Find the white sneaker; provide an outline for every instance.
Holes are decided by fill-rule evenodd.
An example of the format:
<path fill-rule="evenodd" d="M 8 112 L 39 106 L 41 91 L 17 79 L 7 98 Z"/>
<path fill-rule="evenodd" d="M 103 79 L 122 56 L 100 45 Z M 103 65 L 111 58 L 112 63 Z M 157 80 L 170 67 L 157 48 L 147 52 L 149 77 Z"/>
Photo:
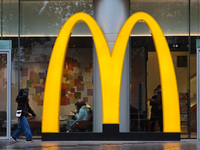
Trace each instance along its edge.
<path fill-rule="evenodd" d="M 10 139 L 11 140 L 15 142 L 18 142 L 16 138 L 12 136 Z"/>
<path fill-rule="evenodd" d="M 30 140 L 26 141 L 26 143 L 34 143 L 34 141 L 33 140 Z"/>

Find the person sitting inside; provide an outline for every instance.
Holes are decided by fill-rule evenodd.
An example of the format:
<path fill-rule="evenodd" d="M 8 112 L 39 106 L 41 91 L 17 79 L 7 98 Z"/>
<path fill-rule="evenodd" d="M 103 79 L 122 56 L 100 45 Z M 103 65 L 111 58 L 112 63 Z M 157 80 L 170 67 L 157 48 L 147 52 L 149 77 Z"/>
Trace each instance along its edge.
<path fill-rule="evenodd" d="M 75 114 L 75 120 L 73 119 L 68 120 L 67 123 L 67 127 L 66 125 L 67 132 L 72 132 L 73 130 L 73 126 L 76 121 L 81 120 L 86 120 L 88 117 L 88 110 L 86 106 L 86 103 L 82 101 L 83 102 L 77 102 L 75 103 L 76 111 L 73 111 L 71 112 Z"/>

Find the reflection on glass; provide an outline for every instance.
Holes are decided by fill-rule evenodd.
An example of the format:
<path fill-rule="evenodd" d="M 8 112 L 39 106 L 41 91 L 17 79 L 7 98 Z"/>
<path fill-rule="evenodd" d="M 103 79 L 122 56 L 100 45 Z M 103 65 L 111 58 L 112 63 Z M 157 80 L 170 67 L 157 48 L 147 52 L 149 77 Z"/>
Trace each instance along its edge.
<path fill-rule="evenodd" d="M 55 38 L 50 38 L 46 37 L 48 38 L 21 38 L 22 43 L 21 48 L 22 46 L 21 53 L 21 69 L 20 67 L 21 73 L 20 79 L 21 83 L 20 88 L 24 88 L 28 87 L 29 89 L 29 104 L 36 114 L 36 118 L 34 119 L 28 119 L 31 130 L 33 137 L 37 136 L 41 136 L 41 130 L 42 108 L 44 92 L 46 75 L 47 74 L 48 66 L 49 61 L 53 45 L 55 41 Z M 13 130 L 14 132 L 14 127 L 16 127 L 13 122 Z"/>
<path fill-rule="evenodd" d="M 7 124 L 7 54 L 1 54 L 0 52 L 0 96 L 1 94 L 0 99 L 0 136 L 6 136 Z"/>
<path fill-rule="evenodd" d="M 71 127 L 67 131 L 75 131 L 73 132 L 82 131 L 92 131 L 92 114 L 89 110 L 93 110 L 93 87 L 92 78 L 93 58 L 92 47 L 88 46 L 92 43 L 91 39 L 85 38 L 80 38 L 80 40 L 77 39 L 79 38 L 70 39 L 72 43 L 76 41 L 72 46 L 73 47 L 69 46 L 66 56 L 65 61 L 62 80 L 61 95 L 61 103 L 60 114 L 61 118 L 60 120 L 61 132 L 66 132 L 67 130 L 67 125 Z M 78 102 L 82 102 L 81 104 L 85 103 L 87 105 L 74 105 L 79 103 Z M 87 39 L 90 44 L 89 45 L 85 45 L 85 43 Z M 79 120 L 85 120 L 83 121 L 76 122 Z M 87 108 L 87 112 L 86 113 L 85 108 Z"/>
<path fill-rule="evenodd" d="M 131 128 L 131 132 L 141 131 L 145 131 L 146 130 L 147 112 L 147 108 L 145 100 L 146 90 L 146 74 L 146 62 L 145 49 L 143 48 L 137 48 L 135 47 L 131 49 L 131 73 L 130 100 L 130 106 Z"/>
<path fill-rule="evenodd" d="M 59 146 L 58 143 L 50 142 L 52 143 L 42 143 L 42 150 L 48 150 L 49 148 L 55 150 L 59 150 Z"/>
<path fill-rule="evenodd" d="M 181 148 L 181 147 L 180 143 L 164 143 L 164 150 L 180 150 Z"/>
<path fill-rule="evenodd" d="M 131 132 L 163 132 L 162 117 L 162 100 L 160 84 L 159 68 L 158 66 L 157 55 L 154 49 L 151 37 L 142 38 L 132 38 L 132 41 L 135 41 L 132 49 L 131 50 L 131 73 L 130 102 L 131 106 L 130 110 L 131 126 Z M 142 41 L 151 41 L 144 43 L 144 47 L 138 44 Z M 154 92 L 155 88 L 157 91 Z"/>
<path fill-rule="evenodd" d="M 191 138 L 197 138 L 197 91 L 196 89 L 197 85 L 196 68 L 197 68 L 196 61 L 197 63 L 196 58 L 196 50 L 195 48 L 191 51 L 190 58 L 190 115 L 191 113 L 190 118 L 191 136 Z M 196 38 L 198 37 L 194 37 L 193 39 L 192 37 L 192 43 L 196 43 Z"/>
<path fill-rule="evenodd" d="M 43 99 L 44 95 L 45 81 L 48 68 L 48 65 L 51 54 L 52 48 L 55 41 L 55 38 L 50 38 L 46 37 L 48 38 L 31 38 L 21 39 L 23 42 L 21 52 L 21 80 L 21 88 L 29 87 L 29 104 L 36 114 L 36 118 L 34 119 L 28 120 L 32 133 L 33 136 L 40 136 L 41 134 L 41 127 L 42 111 Z"/>
<path fill-rule="evenodd" d="M 189 1 L 187 0 L 178 0 L 173 1 L 165 0 L 154 1 L 140 0 L 131 0 L 130 13 L 131 14 L 141 11 L 149 14 L 154 17 L 154 18 L 159 24 L 161 28 L 166 36 L 187 36 L 189 35 L 188 31 L 188 27 L 189 21 L 188 23 L 189 5 Z M 150 33 L 148 29 L 145 24 L 141 23 L 139 23 L 139 24 L 135 26 L 132 33 L 133 35 L 146 36 L 146 35 L 150 36 Z M 193 24 L 198 24 L 197 19 L 195 20 L 194 18 L 195 23 Z M 196 6 L 194 5 L 192 5 L 191 11 Z"/>
<path fill-rule="evenodd" d="M 130 0 L 130 15 L 139 11 L 144 11 L 153 16 L 160 26 L 167 40 L 171 53 L 174 65 L 177 81 L 180 101 L 181 121 L 181 132 L 187 135 L 191 127 L 191 131 L 196 129 L 195 124 L 195 104 L 191 110 L 193 114 L 190 121 L 188 117 L 189 115 L 188 100 L 190 99 L 188 96 L 188 88 L 188 69 L 193 70 L 192 71 L 195 76 L 196 70 L 191 68 L 196 67 L 193 62 L 194 67 L 191 64 L 189 69 L 188 62 L 189 58 L 188 49 L 188 13 L 189 15 L 188 6 L 189 5 L 188 1 L 169 1 L 165 0 L 157 1 L 152 2 L 144 0 Z M 157 57 L 151 35 L 146 25 L 142 23 L 138 23 L 134 28 L 132 32 L 133 37 L 131 49 L 131 90 L 130 100 L 131 108 L 131 131 L 158 132 L 162 131 L 157 120 L 155 124 L 154 122 L 152 110 L 154 112 L 153 108 L 151 104 L 151 100 L 153 97 L 155 88 L 160 84 L 159 65 L 158 67 Z M 195 97 L 195 90 L 194 88 L 192 96 Z M 195 48 L 195 42 L 190 46 Z M 192 3 L 191 7 L 193 8 L 196 6 Z M 193 58 L 191 58 L 191 62 L 196 60 Z M 196 22 L 194 18 L 192 22 Z M 191 122 L 193 125 L 190 126 Z"/>
<path fill-rule="evenodd" d="M 0 11 L 1 17 L 0 15 L 0 20 L 3 20 L 0 23 L 1 35 L 3 35 L 5 37 L 10 37 L 10 36 L 12 37 L 13 35 L 17 36 L 18 34 L 18 2 L 20 1 L 16 0 L 11 0 L 13 1 L 8 0 L 4 0 L 0 2 L 1 6 L 0 7 L 1 13 Z"/>
<path fill-rule="evenodd" d="M 66 125 L 69 118 L 74 117 L 69 113 L 75 109 L 74 103 L 78 101 L 84 101 L 93 111 L 93 94 L 92 71 L 93 63 L 92 42 L 92 38 L 72 38 L 69 42 L 69 47 L 66 56 L 63 73 L 61 89 L 60 110 L 60 132 L 66 132 Z M 21 88 L 29 87 L 29 103 L 30 105 L 37 115 L 35 119 L 29 122 L 32 132 L 32 136 L 41 136 L 41 125 L 43 102 L 46 76 L 47 74 L 49 61 L 56 38 L 52 38 L 48 37 L 42 38 L 22 38 L 21 41 L 23 41 L 21 52 Z M 86 131 L 92 131 L 92 116 L 90 122 L 90 128 Z"/>
<path fill-rule="evenodd" d="M 20 34 L 27 36 L 41 36 L 46 35 L 53 36 L 51 35 L 57 36 L 61 28 L 68 18 L 74 14 L 78 12 L 84 12 L 92 16 L 93 16 L 93 0 L 75 0 L 71 1 L 67 0 L 59 0 L 55 1 L 49 0 L 42 1 L 34 0 L 22 0 L 21 3 L 21 13 L 23 16 L 22 20 L 23 28 L 22 33 Z M 83 23 L 79 24 L 74 28 L 73 35 L 91 35 L 89 29 L 84 23 L 82 24 Z"/>
<path fill-rule="evenodd" d="M 155 49 L 151 37 L 132 37 L 132 43 L 133 41 L 131 52 L 131 90 L 131 95 L 130 99 L 131 109 L 131 131 L 158 132 L 163 131 L 159 124 L 159 118 L 156 119 L 156 123 L 153 115 L 152 114 L 153 108 L 151 104 L 151 100 L 155 94 L 154 91 L 160 83 L 160 79 L 159 68 L 157 59 L 157 55 L 154 49 Z M 177 79 L 180 103 L 181 123 L 181 132 L 185 134 L 189 132 L 189 125 L 188 114 L 189 116 L 188 107 L 188 68 L 189 70 L 188 63 L 188 50 L 183 48 L 187 44 L 188 37 L 166 37 L 169 47 L 171 51 L 171 55 L 174 63 L 174 67 Z M 195 132 L 196 128 L 195 126 L 191 126 L 192 132 Z M 191 109 L 191 111 L 195 112 L 195 104 Z M 194 112 L 191 120 L 194 116 L 193 122 L 195 125 L 195 117 Z M 191 61 L 195 62 L 195 58 L 192 58 Z M 140 43 L 145 44 L 140 46 Z M 173 46 L 177 44 L 179 46 Z"/>
<path fill-rule="evenodd" d="M 48 66 L 52 50 L 57 36 L 62 26 L 69 17 L 78 12 L 84 12 L 93 16 L 93 0 L 80 0 L 71 1 L 67 0 L 61 1 L 44 0 L 46 1 L 28 0 L 20 0 L 21 10 L 20 8 L 21 16 L 21 23 L 22 29 L 20 35 L 28 38 L 21 38 L 21 69 L 21 83 L 20 88 L 29 87 L 29 102 L 37 115 L 35 122 L 29 123 L 31 127 L 33 136 L 41 135 L 41 128 L 42 110 L 46 76 L 48 70 Z M 92 69 L 92 55 L 91 40 L 73 40 L 73 44 L 69 45 L 63 72 L 61 96 L 60 105 L 61 103 L 60 112 L 60 132 L 66 132 L 66 125 L 68 116 L 74 108 L 74 103 L 77 101 L 84 101 L 92 107 L 93 107 Z M 87 35 L 91 35 L 90 31 L 87 26 L 87 25 L 80 23 L 73 29 L 73 35 L 83 36 Z M 83 42 L 79 46 L 78 42 Z"/>
<path fill-rule="evenodd" d="M 16 102 L 16 98 L 18 94 L 18 83 L 19 85 L 18 80 L 18 45 L 16 44 L 18 41 L 18 39 L 13 37 L 7 39 L 12 40 L 12 45 L 13 43 L 12 48 L 11 55 L 12 67 L 11 65 L 12 72 L 11 70 L 12 74 L 11 81 L 12 82 L 11 87 L 12 94 L 11 95 L 11 133 L 12 135 L 17 128 L 18 122 L 18 117 L 17 119 L 15 115 L 16 111 L 16 107 L 17 103 Z"/>

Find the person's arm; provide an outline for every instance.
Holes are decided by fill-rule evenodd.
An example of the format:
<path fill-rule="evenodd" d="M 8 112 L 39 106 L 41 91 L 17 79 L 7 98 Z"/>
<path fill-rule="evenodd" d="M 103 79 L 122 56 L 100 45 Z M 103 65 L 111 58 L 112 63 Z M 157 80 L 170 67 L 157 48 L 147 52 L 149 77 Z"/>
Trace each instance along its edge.
<path fill-rule="evenodd" d="M 151 106 L 155 104 L 155 99 L 148 99 L 150 100 L 150 104 Z"/>
<path fill-rule="evenodd" d="M 35 113 L 30 106 L 28 104 L 28 111 L 35 119 L 36 115 Z"/>
<path fill-rule="evenodd" d="M 35 113 L 29 105 L 28 100 L 28 96 L 29 88 L 25 88 L 23 96 L 26 98 L 27 108 L 28 106 L 28 112 L 34 117 L 37 115 Z"/>
<path fill-rule="evenodd" d="M 155 100 L 156 104 L 159 104 L 157 105 L 162 104 L 162 97 L 160 93 Z"/>
<path fill-rule="evenodd" d="M 80 120 L 84 119 L 83 118 L 86 114 L 85 115 L 86 111 L 85 110 L 81 108 L 79 111 L 79 113 L 76 113 L 75 118 L 76 116 L 76 121 Z"/>

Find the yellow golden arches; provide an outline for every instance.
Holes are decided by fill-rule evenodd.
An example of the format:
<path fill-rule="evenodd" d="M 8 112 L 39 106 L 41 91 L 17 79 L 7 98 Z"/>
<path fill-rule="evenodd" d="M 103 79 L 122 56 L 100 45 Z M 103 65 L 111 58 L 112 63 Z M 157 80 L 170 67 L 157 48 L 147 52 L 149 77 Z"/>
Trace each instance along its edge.
<path fill-rule="evenodd" d="M 63 73 L 63 67 L 67 50 L 67 45 L 72 31 L 75 25 L 81 21 L 86 23 L 90 29 L 93 36 L 94 41 L 97 51 L 98 58 L 100 58 L 99 62 L 103 62 L 105 61 L 107 62 L 110 58 L 110 52 L 107 43 L 103 34 L 101 30 L 95 20 L 90 16 L 85 13 L 78 13 L 69 18 L 63 26 L 56 40 L 51 57 L 48 69 L 48 72 L 46 80 L 44 97 L 43 110 L 42 128 L 42 132 L 59 132 L 59 118 L 60 98 L 61 84 L 61 80 Z M 101 66 L 100 64 L 100 70 L 101 68 L 102 64 Z"/>
<path fill-rule="evenodd" d="M 59 111 L 60 101 L 61 79 L 65 56 L 70 35 L 74 27 L 78 22 L 82 21 L 86 23 L 91 31 L 94 41 L 96 48 L 98 60 L 99 62 L 102 92 L 103 114 L 103 124 L 119 124 L 119 107 L 120 91 L 121 77 L 124 58 L 127 42 L 131 31 L 136 22 L 142 20 L 146 22 L 150 28 L 152 32 L 154 39 L 155 46 L 157 51 L 160 69 L 162 89 L 163 93 L 164 123 L 164 132 L 180 132 L 180 119 L 177 88 L 175 75 L 173 65 L 170 54 L 169 49 L 164 36 L 160 28 L 156 22 L 152 17 L 145 13 L 137 13 L 131 16 L 126 22 L 120 32 L 116 41 L 113 51 L 112 55 L 111 55 L 103 33 L 94 19 L 88 15 L 84 13 L 77 13 L 68 19 L 62 28 L 58 36 L 52 52 L 51 58 L 50 62 L 46 82 L 43 109 L 42 132 L 59 132 Z M 172 93 L 168 93 L 172 99 L 169 100 L 165 98 L 167 91 Z M 167 78 L 171 77 L 171 86 L 170 86 Z M 174 107 L 171 107 L 172 102 Z"/>
<path fill-rule="evenodd" d="M 117 59 L 121 61 L 122 63 L 118 63 L 122 65 L 123 65 L 123 58 L 122 56 L 124 56 L 127 44 L 131 31 L 136 23 L 140 21 L 145 22 L 148 26 L 151 32 L 156 50 L 158 59 L 160 73 L 160 77 L 162 89 L 162 96 L 163 118 L 163 126 L 164 132 L 180 132 L 180 114 L 179 101 L 177 85 L 176 77 L 172 60 L 169 48 L 167 42 L 161 29 L 157 22 L 155 21 L 153 17 L 152 17 L 146 13 L 142 12 L 138 12 L 138 13 L 133 14 L 125 23 L 122 28 L 114 45 L 112 57 Z"/>

